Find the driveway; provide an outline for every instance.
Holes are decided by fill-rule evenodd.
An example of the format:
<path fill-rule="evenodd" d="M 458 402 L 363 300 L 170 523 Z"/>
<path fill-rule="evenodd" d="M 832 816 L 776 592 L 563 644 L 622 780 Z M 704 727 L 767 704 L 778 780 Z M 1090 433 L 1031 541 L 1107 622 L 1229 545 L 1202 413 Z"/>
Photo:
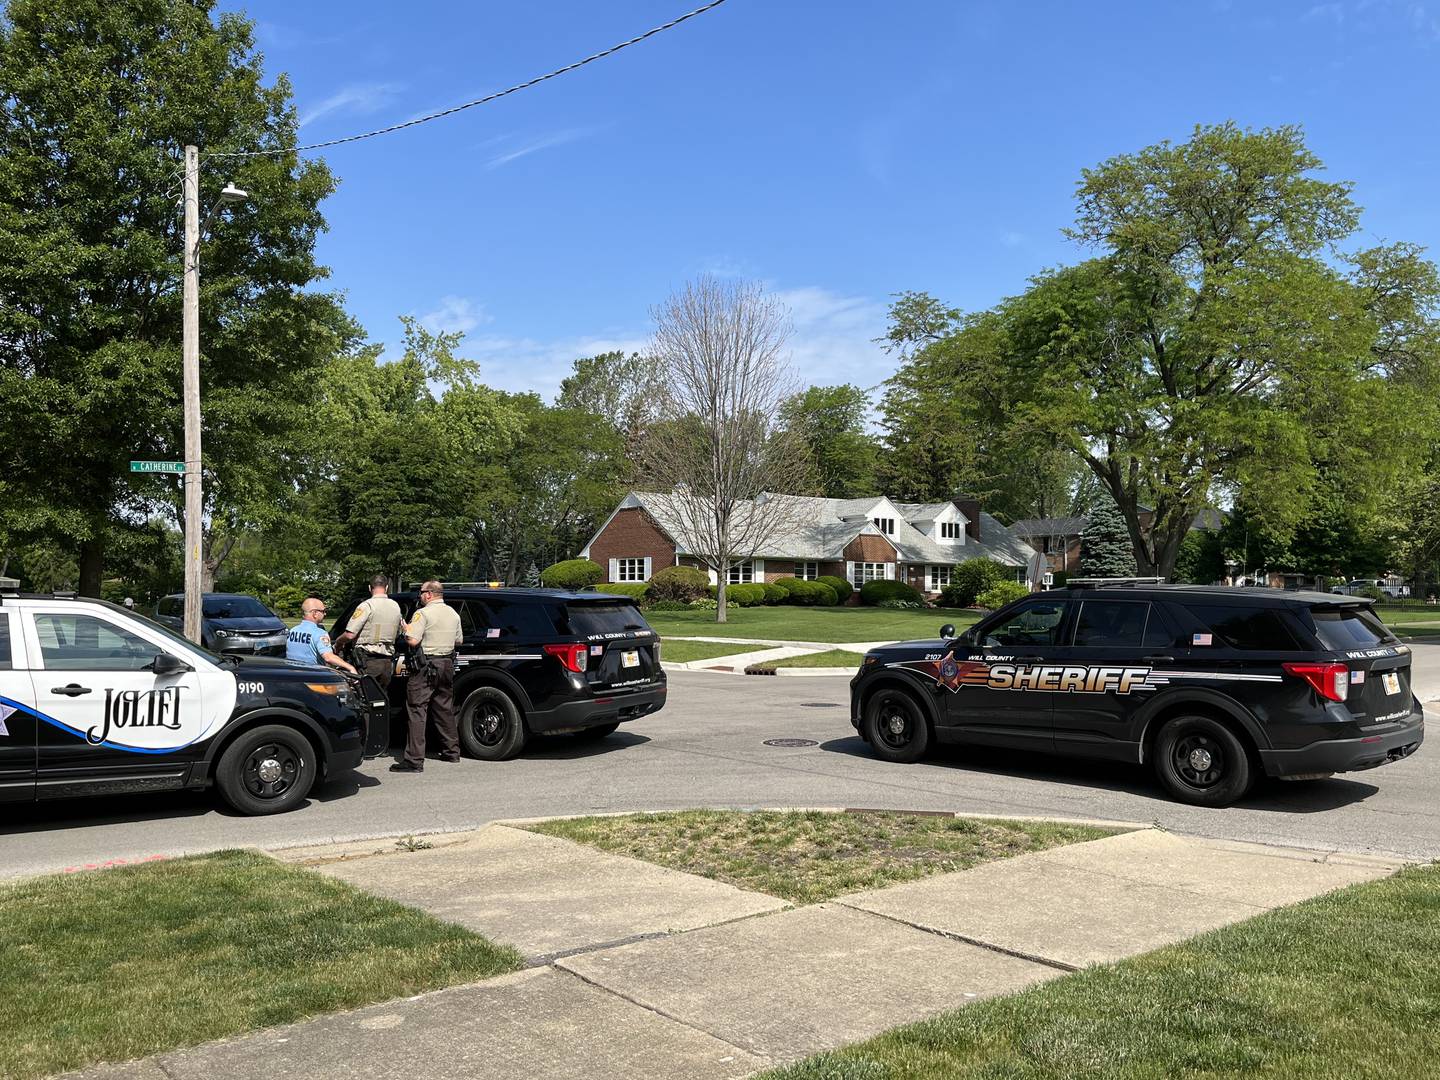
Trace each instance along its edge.
<path fill-rule="evenodd" d="M 499 818 L 693 807 L 826 806 L 937 810 L 1154 822 L 1172 831 L 1199 836 L 1421 858 L 1440 858 L 1440 750 L 1433 743 L 1405 761 L 1373 771 L 1302 783 L 1263 782 L 1240 806 L 1217 811 L 1169 802 L 1140 768 L 977 749 L 948 749 L 923 764 L 893 765 L 876 760 L 848 724 L 846 678 L 783 679 L 676 671 L 667 708 L 598 743 L 580 744 L 560 738 L 540 742 L 522 758 L 501 764 L 430 762 L 422 775 L 389 774 L 385 757 L 319 790 L 306 807 L 274 818 L 242 818 L 224 811 L 210 794 L 181 793 L 7 807 L 4 835 L 0 835 L 0 877 L 246 845 L 280 846 L 471 828 Z M 1440 716 L 1440 645 L 1416 646 L 1416 691 L 1434 702 L 1430 719 Z M 811 746 L 766 746 L 770 739 L 813 739 Z"/>

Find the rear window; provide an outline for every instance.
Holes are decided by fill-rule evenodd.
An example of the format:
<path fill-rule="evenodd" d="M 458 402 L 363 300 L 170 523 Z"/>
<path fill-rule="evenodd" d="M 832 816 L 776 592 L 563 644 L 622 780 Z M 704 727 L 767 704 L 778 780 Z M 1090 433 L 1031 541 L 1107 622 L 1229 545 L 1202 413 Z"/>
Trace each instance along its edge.
<path fill-rule="evenodd" d="M 601 634 L 616 634 L 648 629 L 648 625 L 636 606 L 632 604 L 585 604 L 571 603 L 566 605 L 565 609 L 570 635 L 586 637 Z"/>
<path fill-rule="evenodd" d="M 1317 636 L 1327 649 L 1338 651 L 1374 648 L 1392 643 L 1394 638 L 1378 619 L 1370 612 L 1357 609 L 1313 610 L 1310 613 L 1314 621 Z"/>
<path fill-rule="evenodd" d="M 1215 638 L 1215 643 L 1246 651 L 1300 651 L 1302 646 L 1276 609 L 1213 605 L 1185 605 L 1184 609 L 1201 622 Z"/>
<path fill-rule="evenodd" d="M 462 629 L 468 640 L 469 634 L 482 632 L 485 639 L 520 637 L 542 639 L 552 637 L 557 633 L 550 611 L 550 605 L 532 601 L 518 601 L 498 596 L 464 600 L 461 615 Z"/>

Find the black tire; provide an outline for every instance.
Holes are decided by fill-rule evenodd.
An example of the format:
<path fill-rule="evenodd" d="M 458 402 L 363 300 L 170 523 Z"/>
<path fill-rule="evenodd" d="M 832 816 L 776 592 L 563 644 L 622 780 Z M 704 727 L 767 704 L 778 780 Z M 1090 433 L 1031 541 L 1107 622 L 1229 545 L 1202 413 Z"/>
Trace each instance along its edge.
<path fill-rule="evenodd" d="M 575 739 L 585 741 L 596 741 L 612 734 L 620 727 L 619 722 L 585 728 L 573 734 Z"/>
<path fill-rule="evenodd" d="M 1242 798 L 1252 785 L 1253 771 L 1247 747 L 1231 729 L 1212 717 L 1199 715 L 1177 717 L 1166 722 L 1156 735 L 1153 756 L 1153 766 L 1162 785 L 1175 799 L 1188 804 L 1211 807 L 1226 807 Z"/>
<path fill-rule="evenodd" d="M 241 813 L 249 815 L 267 815 L 291 810 L 306 799 L 318 775 L 318 764 L 314 747 L 300 731 L 284 725 L 267 725 L 242 733 L 222 754 L 215 773 L 216 786 L 227 804 Z"/>
<path fill-rule="evenodd" d="M 867 703 L 864 715 L 865 734 L 875 754 L 888 762 L 909 763 L 919 760 L 927 751 L 930 740 L 929 725 L 921 705 L 911 694 L 899 689 L 882 689 L 873 695 Z"/>
<path fill-rule="evenodd" d="M 527 735 L 520 710 L 510 696 L 497 688 L 481 686 L 465 698 L 459 720 L 459 733 L 462 746 L 468 755 L 483 760 L 498 761 L 513 758 L 523 750 L 527 740 Z"/>

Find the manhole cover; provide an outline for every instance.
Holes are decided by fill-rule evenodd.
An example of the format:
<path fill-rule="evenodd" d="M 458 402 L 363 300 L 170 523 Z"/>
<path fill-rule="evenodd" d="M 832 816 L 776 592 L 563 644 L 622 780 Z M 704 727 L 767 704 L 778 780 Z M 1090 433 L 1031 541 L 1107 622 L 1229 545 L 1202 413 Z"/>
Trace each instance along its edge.
<path fill-rule="evenodd" d="M 838 708 L 842 707 L 840 703 L 828 702 L 805 702 L 800 704 L 800 707 L 819 708 Z"/>
<path fill-rule="evenodd" d="M 778 738 L 774 739 L 765 740 L 763 744 L 772 747 L 795 748 L 817 746 L 818 742 L 814 740 L 795 738 Z"/>

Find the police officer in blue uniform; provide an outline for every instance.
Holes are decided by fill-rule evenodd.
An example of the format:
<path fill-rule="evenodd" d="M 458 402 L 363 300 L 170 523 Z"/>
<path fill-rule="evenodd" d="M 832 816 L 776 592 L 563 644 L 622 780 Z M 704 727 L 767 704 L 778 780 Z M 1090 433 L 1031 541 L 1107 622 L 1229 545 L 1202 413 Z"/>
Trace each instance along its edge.
<path fill-rule="evenodd" d="M 286 652 L 287 660 L 313 665 L 334 667 L 353 676 L 359 676 L 357 670 L 334 652 L 329 635 L 320 624 L 326 612 L 325 602 L 316 596 L 306 597 L 302 605 L 303 620 L 288 632 Z"/>

